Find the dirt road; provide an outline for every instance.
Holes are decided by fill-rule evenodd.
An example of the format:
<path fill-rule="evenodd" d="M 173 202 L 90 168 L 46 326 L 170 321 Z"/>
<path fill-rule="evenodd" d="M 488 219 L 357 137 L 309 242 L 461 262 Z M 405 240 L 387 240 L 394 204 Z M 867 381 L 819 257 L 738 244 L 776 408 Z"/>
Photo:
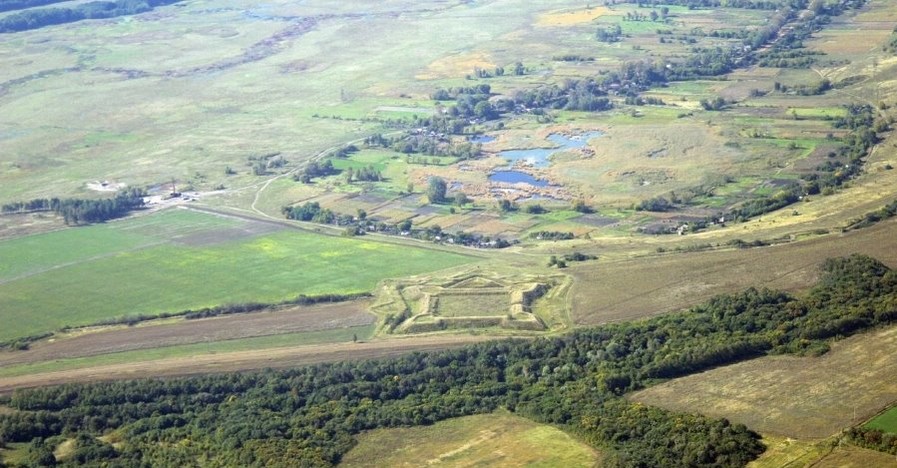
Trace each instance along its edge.
<path fill-rule="evenodd" d="M 399 355 L 412 352 L 453 348 L 494 338 L 483 336 L 431 336 L 366 342 L 313 345 L 214 354 L 186 357 L 170 358 L 140 362 L 106 365 L 84 368 L 27 375 L 0 379 L 0 394 L 7 394 L 17 389 L 71 383 L 161 377 L 170 377 L 271 368 L 282 368 L 327 362 L 371 359 Z"/>
<path fill-rule="evenodd" d="M 137 326 L 78 330 L 69 336 L 54 337 L 53 341 L 42 341 L 35 343 L 26 351 L 0 351 L 0 367 L 12 365 L 73 358 L 128 351 L 198 343 L 215 342 L 244 338 L 302 332 L 309 332 L 368 325 L 375 322 L 376 316 L 366 311 L 368 304 L 365 300 L 304 307 L 293 307 L 264 312 L 230 315 L 206 319 L 186 320 L 160 324 L 152 322 Z"/>

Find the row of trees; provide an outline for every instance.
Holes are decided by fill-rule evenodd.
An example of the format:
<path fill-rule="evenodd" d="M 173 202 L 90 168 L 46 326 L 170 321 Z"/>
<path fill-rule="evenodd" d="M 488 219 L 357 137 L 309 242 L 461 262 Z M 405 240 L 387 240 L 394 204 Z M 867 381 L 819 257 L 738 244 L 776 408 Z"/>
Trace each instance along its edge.
<path fill-rule="evenodd" d="M 326 208 L 322 208 L 318 202 L 309 202 L 304 204 L 283 207 L 282 212 L 288 219 L 334 225 L 346 228 L 346 233 L 353 236 L 373 232 L 390 235 L 404 236 L 436 243 L 458 245 L 490 249 L 495 248 L 499 249 L 509 247 L 512 243 L 504 239 L 464 232 L 444 232 L 438 225 L 420 229 L 413 226 L 410 219 L 394 224 L 387 223 L 369 218 L 362 212 L 355 216 L 336 213 Z M 427 195 L 437 197 L 430 201 L 434 203 L 444 202 L 448 200 L 444 192 L 445 188 L 441 183 L 431 183 L 428 191 L 436 191 Z M 439 185 L 443 186 L 440 192 Z"/>
<path fill-rule="evenodd" d="M 37 7 L 60 2 L 65 0 L 0 0 L 0 12 L 12 11 L 29 8 Z"/>
<path fill-rule="evenodd" d="M 769 353 L 824 352 L 827 338 L 843 336 L 897 319 L 897 274 L 869 257 L 855 256 L 826 261 L 818 285 L 801 299 L 777 291 L 750 289 L 735 295 L 719 296 L 691 310 L 633 323 L 617 323 L 542 339 L 496 341 L 449 351 L 412 354 L 396 358 L 317 365 L 288 370 L 62 386 L 18 391 L 5 403 L 16 411 L 0 414 L 0 443 L 29 442 L 40 447 L 40 440 L 66 434 L 85 448 L 76 462 L 117 466 L 163 466 L 205 464 L 221 466 L 331 466 L 355 444 L 354 435 L 369 429 L 427 424 L 448 418 L 493 411 L 501 407 L 543 423 L 556 424 L 607 454 L 607 466 L 742 466 L 765 450 L 757 434 L 725 420 L 672 412 L 628 402 L 622 395 L 665 378 L 675 377 Z M 114 431 L 121 442 L 109 447 L 93 438 Z"/>
<path fill-rule="evenodd" d="M 58 7 L 26 10 L 8 15 L 0 19 L 0 33 L 16 32 L 41 28 L 46 26 L 69 23 L 89 19 L 101 19 L 141 13 L 151 11 L 156 7 L 173 4 L 177 0 L 114 0 L 112 1 L 93 1 L 66 7 Z M 31 6 L 31 2 L 27 2 L 25 6 Z M 56 2 L 43 2 L 40 4 L 54 3 Z"/>
<path fill-rule="evenodd" d="M 41 211 L 50 211 L 64 218 L 66 224 L 72 225 L 96 223 L 124 216 L 131 211 L 144 207 L 145 190 L 138 188 L 129 188 L 119 192 L 116 196 L 110 199 L 61 199 L 57 198 L 41 199 L 36 199 L 24 202 L 16 202 L 4 204 L 0 209 L 5 214 Z"/>
<path fill-rule="evenodd" d="M 417 129 L 395 137 L 386 137 L 381 134 L 375 134 L 365 139 L 364 144 L 368 147 L 381 147 L 409 155 L 414 154 L 451 157 L 462 159 L 472 159 L 478 157 L 482 150 L 482 145 L 465 141 L 461 142 L 455 141 L 447 135 L 463 132 L 464 127 L 462 120 L 449 116 L 443 116 L 439 118 L 420 119 L 412 123 Z"/>

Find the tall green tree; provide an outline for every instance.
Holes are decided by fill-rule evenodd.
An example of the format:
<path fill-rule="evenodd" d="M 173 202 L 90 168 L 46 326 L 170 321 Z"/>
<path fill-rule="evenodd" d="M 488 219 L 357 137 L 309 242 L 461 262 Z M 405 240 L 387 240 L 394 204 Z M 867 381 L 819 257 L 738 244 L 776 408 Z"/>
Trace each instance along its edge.
<path fill-rule="evenodd" d="M 427 196 L 431 204 L 432 203 L 440 203 L 445 201 L 447 186 L 445 180 L 439 177 L 431 177 L 428 182 Z"/>

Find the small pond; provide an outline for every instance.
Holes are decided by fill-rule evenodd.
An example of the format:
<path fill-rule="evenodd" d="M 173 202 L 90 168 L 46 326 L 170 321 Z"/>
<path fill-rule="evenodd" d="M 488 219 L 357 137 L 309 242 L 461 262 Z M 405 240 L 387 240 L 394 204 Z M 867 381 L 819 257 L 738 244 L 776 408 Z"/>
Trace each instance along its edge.
<path fill-rule="evenodd" d="M 529 174 L 520 171 L 510 170 L 494 171 L 489 177 L 489 182 L 495 182 L 517 184 L 521 183 L 537 187 L 545 187 L 549 185 L 548 181 L 543 179 L 539 179 Z"/>
<path fill-rule="evenodd" d="M 475 143 L 484 144 L 492 142 L 496 140 L 496 138 L 492 136 L 484 135 L 478 135 L 471 138 L 470 137 L 470 142 Z"/>
<path fill-rule="evenodd" d="M 553 154 L 567 150 L 585 147 L 590 139 L 599 137 L 604 134 L 598 130 L 580 135 L 569 136 L 557 134 L 548 135 L 547 139 L 558 146 L 554 148 L 545 149 L 545 148 L 522 150 L 514 150 L 502 151 L 499 155 L 503 158 L 509 160 L 512 166 L 519 161 L 523 161 L 526 164 L 538 168 L 546 168 L 550 163 L 550 158 Z"/>

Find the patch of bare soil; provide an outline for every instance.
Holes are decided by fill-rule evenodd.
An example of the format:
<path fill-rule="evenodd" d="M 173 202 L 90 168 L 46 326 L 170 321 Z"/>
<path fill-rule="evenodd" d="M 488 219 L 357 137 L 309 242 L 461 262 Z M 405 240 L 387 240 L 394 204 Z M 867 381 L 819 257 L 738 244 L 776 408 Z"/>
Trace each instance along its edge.
<path fill-rule="evenodd" d="M 50 341 L 43 341 L 33 344 L 28 351 L 0 351 L 0 366 L 39 362 L 56 359 L 72 358 L 152 348 L 301 332 L 307 332 L 368 325 L 375 322 L 376 316 L 367 311 L 368 302 L 352 302 L 304 307 L 295 307 L 266 312 L 230 315 L 205 319 L 187 320 L 155 325 L 151 324 L 125 328 L 109 328 L 87 333 L 80 332 Z"/>
<path fill-rule="evenodd" d="M 0 215 L 0 240 L 9 239 L 58 230 L 66 227 L 62 218 L 51 213 L 45 212 L 35 212 L 37 213 L 16 214 Z"/>
<path fill-rule="evenodd" d="M 456 336 L 446 335 L 397 339 L 369 342 L 324 344 L 212 354 L 187 357 L 171 358 L 123 364 L 106 365 L 77 369 L 34 374 L 0 379 L 0 394 L 7 394 L 17 389 L 63 384 L 67 383 L 181 376 L 272 368 L 283 368 L 327 362 L 374 359 L 405 354 L 416 351 L 426 351 L 452 348 L 492 339 L 486 336 Z"/>

